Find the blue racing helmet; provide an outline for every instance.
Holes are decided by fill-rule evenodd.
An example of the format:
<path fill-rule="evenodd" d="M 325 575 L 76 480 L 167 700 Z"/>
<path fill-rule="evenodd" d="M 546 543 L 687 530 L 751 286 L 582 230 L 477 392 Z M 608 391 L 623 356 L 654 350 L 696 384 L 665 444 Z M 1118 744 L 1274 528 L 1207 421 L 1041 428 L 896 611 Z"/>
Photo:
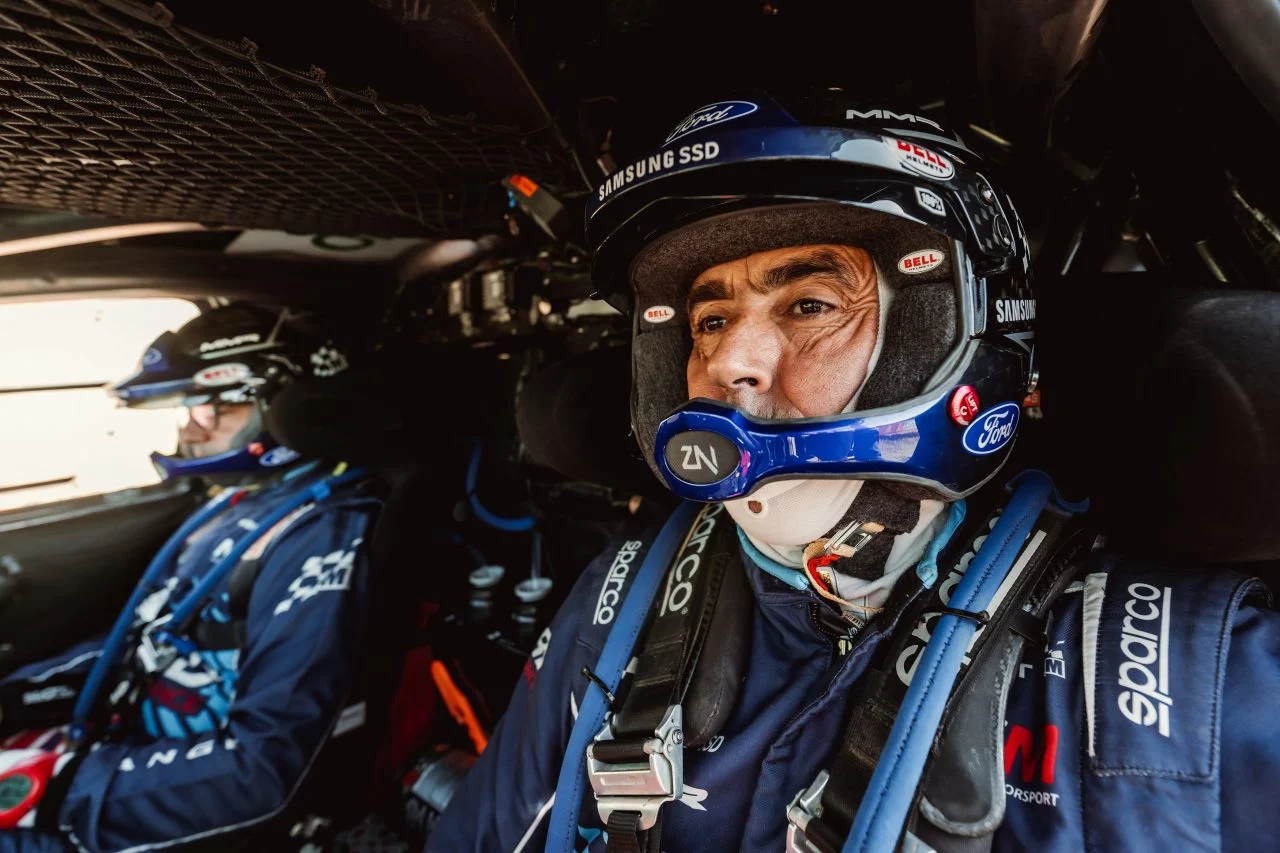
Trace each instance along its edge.
<path fill-rule="evenodd" d="M 331 376 L 348 367 L 346 358 L 331 342 L 306 329 L 288 314 L 238 302 L 202 314 L 174 332 L 165 332 L 146 350 L 135 373 L 109 388 L 109 392 L 130 408 L 191 407 L 213 404 L 254 404 L 254 418 L 236 437 L 226 452 L 199 458 L 153 453 L 152 460 L 164 477 L 267 474 L 299 460 L 300 454 L 278 443 L 266 429 L 263 413 L 273 394 L 290 381 L 303 376 Z"/>
<path fill-rule="evenodd" d="M 966 496 L 993 477 L 1008 457 L 1017 432 L 1024 398 L 1033 384 L 1033 329 L 1036 306 L 1030 289 L 1028 240 L 1010 199 L 991 181 L 981 160 L 961 141 L 929 116 L 846 102 L 835 92 L 785 105 L 766 96 L 724 101 L 700 107 L 673 128 L 657 151 L 620 168 L 597 189 L 586 210 L 588 240 L 594 251 L 593 274 L 599 295 L 633 318 L 632 426 L 650 465 L 675 494 L 708 502 L 742 497 L 769 480 L 824 477 L 889 480 L 918 486 L 947 500 Z M 719 401 L 686 398 L 685 369 L 693 343 L 684 304 L 691 282 L 709 267 L 769 249 L 831 243 L 858 246 L 871 254 L 888 306 L 880 356 L 857 397 L 857 409 L 831 417 L 762 421 Z"/>

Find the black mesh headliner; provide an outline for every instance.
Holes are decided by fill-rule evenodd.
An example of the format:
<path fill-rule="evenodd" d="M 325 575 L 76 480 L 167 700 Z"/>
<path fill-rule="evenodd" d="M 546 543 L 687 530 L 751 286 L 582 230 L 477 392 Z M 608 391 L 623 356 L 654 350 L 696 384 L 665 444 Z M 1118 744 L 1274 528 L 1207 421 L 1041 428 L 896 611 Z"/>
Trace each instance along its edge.
<path fill-rule="evenodd" d="M 431 115 L 421 108 L 380 103 L 372 90 L 358 94 L 333 88 L 318 69 L 302 76 L 261 63 L 249 41 L 233 47 L 177 28 L 163 7 L 83 0 L 0 0 L 0 204 L 134 218 L 187 220 L 298 231 L 381 236 L 464 235 L 492 229 L 506 204 L 496 182 L 511 172 L 523 172 L 552 187 L 573 182 L 571 161 L 551 136 L 536 138 L 455 118 Z"/>

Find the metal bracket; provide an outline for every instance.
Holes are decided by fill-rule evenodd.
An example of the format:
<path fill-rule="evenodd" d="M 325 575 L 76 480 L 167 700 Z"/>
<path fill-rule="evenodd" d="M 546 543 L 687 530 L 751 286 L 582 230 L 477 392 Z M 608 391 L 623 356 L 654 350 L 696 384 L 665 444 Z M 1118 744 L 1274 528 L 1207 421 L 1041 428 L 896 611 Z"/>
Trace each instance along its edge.
<path fill-rule="evenodd" d="M 851 556 L 856 553 L 870 541 L 873 537 L 884 529 L 880 524 L 863 522 L 855 520 L 851 522 L 834 534 L 826 543 L 823 549 L 823 553 L 828 554 L 834 552 L 849 539 L 856 534 L 858 539 L 850 546 L 852 553 L 845 556 Z"/>
<path fill-rule="evenodd" d="M 640 828 L 647 831 L 655 825 L 660 807 L 665 803 L 679 799 L 683 793 L 683 749 L 682 710 L 680 704 L 669 707 L 653 737 L 645 740 L 643 747 L 649 761 L 618 764 L 605 763 L 596 759 L 594 742 L 587 750 L 588 776 L 596 796 L 600 818 L 606 825 L 613 811 L 638 812 L 641 816 Z M 595 738 L 595 742 L 615 740 L 612 730 L 607 720 L 602 730 Z"/>
<path fill-rule="evenodd" d="M 786 848 L 787 853 L 823 853 L 804 835 L 810 821 L 821 817 L 822 809 L 821 799 L 830 775 L 827 770 L 822 770 L 809 787 L 797 793 L 789 805 L 786 812 L 787 820 Z"/>

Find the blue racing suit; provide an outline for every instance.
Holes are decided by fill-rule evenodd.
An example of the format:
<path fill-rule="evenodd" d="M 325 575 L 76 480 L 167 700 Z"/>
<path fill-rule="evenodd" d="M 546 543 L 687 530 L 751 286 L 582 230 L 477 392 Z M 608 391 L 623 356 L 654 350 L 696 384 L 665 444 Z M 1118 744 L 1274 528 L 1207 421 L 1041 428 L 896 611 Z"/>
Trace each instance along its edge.
<path fill-rule="evenodd" d="M 1176 849 L 1215 850 L 1266 849 L 1280 837 L 1280 811 L 1271 804 L 1272 781 L 1280 777 L 1280 750 L 1274 738 L 1276 700 L 1280 699 L 1280 621 L 1262 584 L 1232 573 L 1163 570 L 1095 552 L 1081 576 L 1051 609 L 1048 646 L 1027 649 L 1012 688 L 1004 726 L 1005 817 L 995 837 L 994 849 L 1052 851 Z M 745 850 L 775 853 L 784 847 L 786 805 L 829 764 L 842 733 L 844 711 L 877 647 L 895 627 L 875 619 L 850 640 L 823 634 L 811 614 L 820 599 L 774 578 L 791 571 L 771 562 L 741 537 L 744 565 L 755 600 L 747 672 L 736 706 L 720 734 L 699 750 L 685 750 L 683 797 L 665 806 L 661 849 L 672 852 Z M 539 642 L 486 751 L 462 783 L 427 842 L 427 851 L 542 851 L 565 744 L 589 684 L 581 669 L 596 664 L 619 602 L 657 533 L 652 530 L 613 544 L 586 571 Z M 607 840 L 588 785 L 580 809 L 577 850 L 602 851 Z M 900 678 L 908 678 L 922 642 L 905 648 L 895 666 Z"/>
<path fill-rule="evenodd" d="M 142 851 L 205 839 L 226 850 L 243 837 L 215 838 L 262 824 L 285 809 L 325 742 L 363 722 L 363 705 L 352 704 L 368 607 L 367 537 L 379 503 L 350 483 L 322 500 L 306 503 L 260 538 L 244 557 L 258 560 L 240 643 L 219 643 L 160 663 L 143 684 L 134 719 L 126 721 L 124 734 L 73 755 L 58 772 L 73 774 L 61 803 L 41 802 L 39 809 L 57 807 L 58 836 L 31 830 L 0 831 L 0 851 L 75 850 L 90 851 Z M 277 506 L 322 475 L 306 470 L 296 477 L 247 494 L 190 536 L 162 588 L 142 602 L 137 614 L 143 623 L 162 619 L 209 568 Z M 0 688 L 66 709 L 100 652 L 101 639 L 78 645 L 58 658 L 24 667 L 5 678 Z M 229 623 L 229 575 L 200 612 L 201 623 Z M 134 652 L 135 662 L 155 657 L 141 642 Z M 105 682 L 102 694 L 110 694 L 125 670 Z"/>

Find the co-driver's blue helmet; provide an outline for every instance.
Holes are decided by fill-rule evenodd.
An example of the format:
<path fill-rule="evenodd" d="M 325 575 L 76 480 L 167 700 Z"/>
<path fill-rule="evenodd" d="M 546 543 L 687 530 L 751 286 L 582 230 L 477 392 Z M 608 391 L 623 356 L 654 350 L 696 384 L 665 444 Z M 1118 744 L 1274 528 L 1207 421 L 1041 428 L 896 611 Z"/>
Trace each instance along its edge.
<path fill-rule="evenodd" d="M 1026 236 L 1009 197 L 991 180 L 983 163 L 963 142 L 927 116 L 843 101 L 838 93 L 827 94 L 784 105 L 767 97 L 717 102 L 696 110 L 674 127 L 656 152 L 620 168 L 598 188 L 587 207 L 587 238 L 595 252 L 593 275 L 600 296 L 633 317 L 633 427 L 651 466 L 678 496 L 705 501 L 739 498 L 769 480 L 828 477 L 889 480 L 919 486 L 948 500 L 968 495 L 994 476 L 1010 453 L 1031 379 L 1034 314 Z M 890 298 L 881 355 L 857 398 L 857 409 L 834 417 L 760 421 L 723 402 L 685 397 L 685 369 L 692 343 L 684 304 L 689 287 L 700 271 L 765 250 L 819 243 L 858 245 L 870 254 Z"/>
<path fill-rule="evenodd" d="M 262 415 L 272 396 L 286 383 L 301 377 L 327 377 L 347 368 L 347 359 L 333 344 L 285 313 L 239 302 L 203 313 L 175 332 L 165 332 L 146 350 L 135 373 L 108 389 L 125 406 L 139 408 L 194 406 L 212 403 L 255 404 L 255 417 L 227 452 L 199 458 L 153 453 L 152 460 L 164 477 L 268 474 L 300 459 L 299 453 L 278 443 L 266 429 Z"/>

